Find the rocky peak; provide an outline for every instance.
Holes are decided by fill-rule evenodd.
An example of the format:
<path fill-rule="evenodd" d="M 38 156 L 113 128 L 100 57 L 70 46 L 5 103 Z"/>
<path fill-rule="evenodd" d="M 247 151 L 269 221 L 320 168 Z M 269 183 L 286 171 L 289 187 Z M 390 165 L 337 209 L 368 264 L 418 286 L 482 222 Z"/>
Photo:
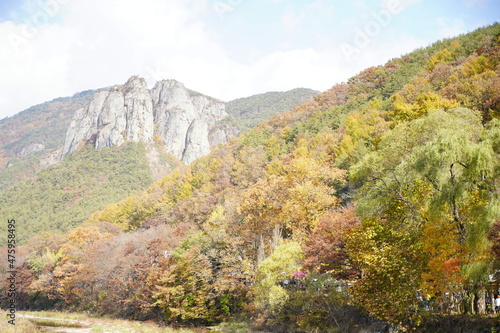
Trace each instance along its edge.
<path fill-rule="evenodd" d="M 216 127 L 217 123 L 227 116 L 224 104 L 214 99 L 189 90 L 180 82 L 173 80 L 159 81 L 150 92 L 144 79 L 134 76 L 129 79 L 123 86 L 117 86 L 109 90 L 96 93 L 88 106 L 77 111 L 67 131 L 63 154 L 65 156 L 89 143 L 98 148 L 120 145 L 126 141 L 133 141 L 152 142 L 154 134 L 158 136 L 164 143 L 167 151 L 187 163 L 209 152 L 211 146 L 226 142 L 231 135 Z"/>
<path fill-rule="evenodd" d="M 138 76 L 131 76 L 127 81 L 123 87 L 125 95 L 134 90 L 134 89 L 139 90 L 148 90 L 147 85 L 145 79 Z M 119 87 L 121 86 L 116 86 Z"/>

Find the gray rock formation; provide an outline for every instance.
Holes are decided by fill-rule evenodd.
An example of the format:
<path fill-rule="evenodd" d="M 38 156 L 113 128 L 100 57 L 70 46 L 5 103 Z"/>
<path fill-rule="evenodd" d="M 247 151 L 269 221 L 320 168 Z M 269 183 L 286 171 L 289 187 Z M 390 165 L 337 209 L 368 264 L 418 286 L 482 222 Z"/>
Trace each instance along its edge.
<path fill-rule="evenodd" d="M 60 162 L 61 160 L 62 147 L 60 148 L 55 150 L 50 153 L 49 154 L 42 157 L 39 164 L 42 169 Z"/>
<path fill-rule="evenodd" d="M 189 163 L 201 156 L 206 154 L 210 151 L 210 147 L 221 142 L 211 142 L 209 132 L 217 130 L 215 126 L 217 122 L 221 120 L 227 116 L 224 104 L 208 97 L 192 92 L 186 89 L 183 84 L 174 80 L 160 81 L 154 86 L 151 92 L 153 104 L 156 128 L 156 133 L 166 145 L 168 151 L 177 157 L 181 158 L 184 162 Z M 226 142 L 228 138 L 224 137 L 223 142 Z"/>
<path fill-rule="evenodd" d="M 228 116 L 223 103 L 203 95 L 191 91 L 185 88 L 183 84 L 174 80 L 159 81 L 149 92 L 144 79 L 137 77 L 132 77 L 122 86 L 117 86 L 108 91 L 97 92 L 88 106 L 77 111 L 68 129 L 62 155 L 65 156 L 89 143 L 98 148 L 120 145 L 126 141 L 147 142 L 152 142 L 155 135 L 164 143 L 167 151 L 186 163 L 190 163 L 197 158 L 208 153 L 212 146 L 226 142 L 233 134 L 216 127 L 219 121 Z"/>
<path fill-rule="evenodd" d="M 74 116 L 67 131 L 62 155 L 65 156 L 71 152 L 80 149 L 92 136 L 97 134 L 97 129 L 98 117 L 103 109 L 103 107 L 111 92 L 106 91 L 102 91 L 96 93 L 87 107 L 79 109 L 75 112 Z"/>
<path fill-rule="evenodd" d="M 45 146 L 42 144 L 37 143 L 33 143 L 23 148 L 17 153 L 16 153 L 13 155 L 17 157 L 22 156 L 26 156 L 36 152 L 41 151 L 45 149 Z"/>

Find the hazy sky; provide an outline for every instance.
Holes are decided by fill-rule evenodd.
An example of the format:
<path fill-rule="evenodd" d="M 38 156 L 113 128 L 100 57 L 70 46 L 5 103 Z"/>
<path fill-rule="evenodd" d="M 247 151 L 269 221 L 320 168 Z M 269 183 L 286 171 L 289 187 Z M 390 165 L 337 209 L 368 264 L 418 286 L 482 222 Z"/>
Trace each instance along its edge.
<path fill-rule="evenodd" d="M 225 101 L 267 91 L 282 91 L 298 87 L 307 87 L 323 91 L 357 73 L 368 66 L 377 65 L 443 38 L 455 36 L 492 23 L 500 19 L 500 1 L 494 0 L 200 0 L 0 0 L 0 119 L 23 110 L 32 105 L 85 90 L 122 84 L 132 75 L 141 75 L 152 85 L 158 80 L 174 78 L 182 82 L 189 88 Z"/>

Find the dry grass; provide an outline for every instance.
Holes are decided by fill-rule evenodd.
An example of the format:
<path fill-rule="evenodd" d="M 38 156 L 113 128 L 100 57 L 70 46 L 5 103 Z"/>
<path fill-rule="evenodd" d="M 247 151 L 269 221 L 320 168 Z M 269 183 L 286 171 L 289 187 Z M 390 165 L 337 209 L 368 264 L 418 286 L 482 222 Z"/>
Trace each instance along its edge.
<path fill-rule="evenodd" d="M 81 328 L 86 327 L 88 326 L 77 321 L 70 321 L 54 319 L 40 318 L 25 318 L 27 319 L 37 326 L 46 327 L 62 327 Z"/>
<path fill-rule="evenodd" d="M 16 318 L 15 323 L 15 325 L 9 324 L 8 322 L 8 318 L 2 318 L 1 322 L 0 323 L 0 332 L 5 333 L 42 333 L 31 321 L 25 318 Z"/>
<path fill-rule="evenodd" d="M 91 332 L 100 333 L 106 333 L 110 332 L 117 333 L 194 333 L 208 332 L 205 330 L 194 330 L 180 329 L 168 327 L 162 327 L 152 322 L 143 322 L 120 319 L 115 319 L 104 317 L 92 317 L 85 313 L 58 312 L 54 311 L 26 312 L 23 311 L 18 313 L 18 319 L 16 322 L 17 331 L 13 330 L 9 331 L 7 326 L 0 326 L 0 332 L 19 333 L 17 332 L 36 333 L 40 332 L 36 327 L 64 327 L 76 329 L 82 328 L 90 329 Z M 21 319 L 27 330 L 20 329 L 18 323 Z M 19 318 L 23 316 L 31 316 L 37 318 Z M 7 324 L 7 318 L 2 324 Z"/>
<path fill-rule="evenodd" d="M 19 312 L 23 315 L 30 315 L 38 317 L 44 317 L 57 319 L 61 319 L 80 320 L 85 321 L 89 319 L 94 318 L 94 316 L 84 312 L 72 312 L 50 311 L 21 311 Z"/>

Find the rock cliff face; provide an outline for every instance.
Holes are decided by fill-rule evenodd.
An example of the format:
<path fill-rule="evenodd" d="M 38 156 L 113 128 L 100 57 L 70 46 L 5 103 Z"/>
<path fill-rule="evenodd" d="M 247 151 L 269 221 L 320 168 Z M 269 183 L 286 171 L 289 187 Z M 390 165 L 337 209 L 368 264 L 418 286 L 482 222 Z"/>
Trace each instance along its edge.
<path fill-rule="evenodd" d="M 165 144 L 166 150 L 184 162 L 189 163 L 201 156 L 209 153 L 211 147 L 220 143 L 225 143 L 232 135 L 216 126 L 219 121 L 228 116 L 223 103 L 186 89 L 183 84 L 174 80 L 160 81 L 149 91 L 143 78 L 132 77 L 122 86 L 117 86 L 108 91 L 97 92 L 88 106 L 77 111 L 68 129 L 62 154 L 63 157 L 87 144 L 92 144 L 97 148 L 120 145 L 126 141 L 139 141 L 147 143 L 152 142 L 155 135 Z"/>

